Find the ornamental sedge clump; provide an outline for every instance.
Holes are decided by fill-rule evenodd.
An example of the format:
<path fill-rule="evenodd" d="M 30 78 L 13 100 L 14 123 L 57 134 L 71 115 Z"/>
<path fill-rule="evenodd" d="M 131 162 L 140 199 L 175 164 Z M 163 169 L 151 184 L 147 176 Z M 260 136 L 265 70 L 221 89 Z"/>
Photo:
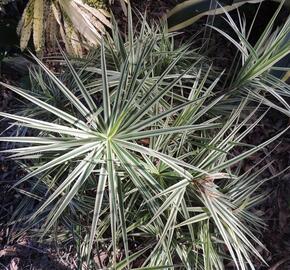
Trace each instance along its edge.
<path fill-rule="evenodd" d="M 125 269 L 153 267 L 157 269 L 223 269 L 226 262 L 233 261 L 237 269 L 255 269 L 252 261 L 253 255 L 263 261 L 257 247 L 263 247 L 256 234 L 262 224 L 261 220 L 251 212 L 251 207 L 264 197 L 255 192 L 261 184 L 257 176 L 270 165 L 241 173 L 233 166 L 278 138 L 281 133 L 258 146 L 244 146 L 244 151 L 235 156 L 231 155 L 231 150 L 245 138 L 264 116 L 254 117 L 259 107 L 249 112 L 249 97 L 240 97 L 238 104 L 229 108 L 225 96 L 220 94 L 221 73 L 216 72 L 207 59 L 185 45 L 175 49 L 174 34 L 168 34 L 158 28 L 150 28 L 144 21 L 138 34 L 133 31 L 129 10 L 129 34 L 126 41 L 121 40 L 118 28 L 114 28 L 113 39 L 104 38 L 100 49 L 96 50 L 89 62 L 71 60 L 62 52 L 64 73 L 57 77 L 44 63 L 34 57 L 41 69 L 32 72 L 32 89 L 27 90 L 1 83 L 25 100 L 26 109 L 16 114 L 0 113 L 4 117 L 15 120 L 14 126 L 31 130 L 28 136 L 1 137 L 1 141 L 18 143 L 19 147 L 6 150 L 10 157 L 21 161 L 28 173 L 13 186 L 23 194 L 23 199 L 12 218 L 20 232 L 42 237 L 43 242 L 55 237 L 60 241 L 72 240 L 77 246 L 79 264 L 86 269 L 104 268 Z M 98 266 L 93 258 L 99 255 L 100 250 L 106 250 L 109 260 L 106 265 Z"/>

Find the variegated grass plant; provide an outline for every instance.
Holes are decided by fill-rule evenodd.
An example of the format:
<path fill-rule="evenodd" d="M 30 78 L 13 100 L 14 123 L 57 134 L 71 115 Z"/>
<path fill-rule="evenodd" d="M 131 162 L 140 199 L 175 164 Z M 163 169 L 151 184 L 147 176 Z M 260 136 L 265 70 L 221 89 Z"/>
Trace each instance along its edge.
<path fill-rule="evenodd" d="M 21 161 L 28 173 L 14 185 L 15 189 L 23 194 L 23 198 L 11 221 L 20 232 L 35 236 L 41 235 L 43 240 L 56 239 L 63 242 L 72 239 L 78 246 L 79 269 L 133 269 L 224 269 L 227 262 L 233 262 L 237 269 L 254 269 L 253 257 L 263 260 L 257 249 L 263 246 L 256 236 L 263 223 L 251 210 L 265 195 L 255 192 L 266 179 L 258 181 L 257 176 L 270 165 L 242 172 L 240 164 L 246 158 L 277 139 L 281 133 L 258 146 L 242 144 L 243 139 L 248 135 L 264 116 L 255 117 L 258 107 L 249 113 L 248 98 L 242 98 L 226 117 L 221 103 L 225 97 L 219 94 L 220 78 L 205 58 L 192 51 L 186 46 L 174 48 L 174 35 L 149 27 L 144 21 L 139 33 L 134 33 L 129 13 L 129 35 L 124 43 L 116 28 L 112 39 L 104 39 L 101 47 L 90 62 L 80 66 L 63 55 L 66 67 L 65 72 L 57 76 L 35 57 L 42 71 L 34 71 L 32 78 L 34 88 L 27 90 L 1 83 L 24 99 L 27 109 L 13 114 L 1 112 L 1 116 L 14 120 L 13 127 L 28 128 L 32 131 L 25 136 L 1 137 L 1 141 L 17 143 L 19 147 L 6 150 L 10 157 Z M 109 262 L 105 265 L 96 262 L 102 249 L 109 255 Z M 243 145 L 244 151 L 234 156 L 232 151 L 238 145 Z"/>
<path fill-rule="evenodd" d="M 276 28 L 275 24 L 281 14 L 281 10 L 286 7 L 289 9 L 289 1 L 283 0 L 274 0 L 279 4 L 260 37 L 257 37 L 257 41 L 251 44 L 248 40 L 250 35 L 254 35 L 257 16 L 264 1 L 235 1 L 231 5 L 226 1 L 195 1 L 187 0 L 177 6 L 167 15 L 169 31 L 176 31 L 192 24 L 203 16 L 213 15 L 213 18 L 207 20 L 207 27 L 210 28 L 209 33 L 217 31 L 232 43 L 237 50 L 236 54 L 233 58 L 232 64 L 225 73 L 226 77 L 223 81 L 222 94 L 233 95 L 226 100 L 229 104 L 242 95 L 250 95 L 252 100 L 261 101 L 268 106 L 272 107 L 289 116 L 290 107 L 287 101 L 290 95 L 290 90 L 288 82 L 290 77 L 289 62 L 290 64 L 290 16 L 284 18 L 284 22 L 280 26 Z M 238 20 L 233 20 L 228 12 L 246 3 L 258 3 L 255 15 L 251 22 L 247 21 L 243 15 L 237 10 L 238 16 Z M 225 29 L 220 29 L 214 26 L 214 19 L 217 14 L 224 14 L 225 24 L 225 28 L 231 28 L 234 34 L 230 35 Z M 179 24 L 174 20 L 187 20 Z"/>
<path fill-rule="evenodd" d="M 248 22 L 239 15 L 239 23 L 234 22 L 228 13 L 225 13 L 225 21 L 234 31 L 236 38 L 229 35 L 213 26 L 210 26 L 231 41 L 238 50 L 236 54 L 225 84 L 228 84 L 228 90 L 232 92 L 234 96 L 237 96 L 237 92 L 249 94 L 252 98 L 280 111 L 288 116 L 290 115 L 290 107 L 287 100 L 290 96 L 290 88 L 288 83 L 290 76 L 290 71 L 289 67 L 290 59 L 290 16 L 286 17 L 283 24 L 275 29 L 275 21 L 276 21 L 285 1 L 283 0 L 277 8 L 274 14 L 255 44 L 251 44 L 248 40 L 251 33 L 254 29 L 254 25 L 259 9 L 258 8 L 248 31 L 246 25 L 250 23 Z"/>

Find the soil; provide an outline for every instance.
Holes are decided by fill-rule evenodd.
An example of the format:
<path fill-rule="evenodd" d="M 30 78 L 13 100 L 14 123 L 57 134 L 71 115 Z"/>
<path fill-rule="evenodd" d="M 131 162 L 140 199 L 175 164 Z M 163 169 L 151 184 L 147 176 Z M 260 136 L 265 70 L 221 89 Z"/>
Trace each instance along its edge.
<path fill-rule="evenodd" d="M 265 244 L 266 250 L 261 250 L 268 266 L 256 261 L 256 270 L 285 270 L 290 269 L 290 196 L 290 170 L 285 170 L 290 164 L 290 132 L 287 132 L 276 142 L 252 157 L 244 165 L 244 170 L 258 162 L 268 154 L 267 158 L 261 165 L 271 162 L 272 166 L 263 174 L 265 178 L 279 175 L 268 182 L 261 188 L 261 192 L 268 194 L 263 202 L 254 209 L 264 220 L 267 225 L 260 235 L 261 242 Z M 77 269 L 73 254 L 68 252 L 69 247 L 65 247 L 67 252 L 60 251 L 53 247 L 45 246 L 30 239 L 20 239 L 15 242 L 9 242 L 9 236 L 12 228 L 4 225 L 9 221 L 14 210 L 21 200 L 21 195 L 10 189 L 14 182 L 20 178 L 23 173 L 19 166 L 15 162 L 4 160 L 4 156 L 0 152 L 0 270 L 8 269 L 12 270 L 25 269 L 45 270 L 56 269 Z M 259 125 L 247 139 L 247 143 L 260 144 L 290 125 L 289 118 L 274 110 L 270 110 Z M 132 0 L 133 10 L 146 11 L 152 21 L 161 18 L 166 12 L 182 0 L 150 0 L 146 1 Z M 221 37 L 213 37 L 214 45 L 224 49 L 219 51 L 219 55 L 214 54 L 218 62 L 216 64 L 223 68 L 230 67 L 232 56 L 231 45 Z M 17 102 L 10 91 L 0 88 L 0 111 L 8 111 L 16 107 Z M 119 14 L 116 18 L 125 32 L 126 18 L 123 14 L 119 2 L 115 0 L 112 10 L 114 14 Z M 189 38 L 198 31 L 206 21 L 202 20 L 194 26 L 186 28 L 180 40 Z M 12 72 L 4 74 L 5 69 L 1 68 L 1 80 L 10 83 L 14 83 L 20 79 L 16 73 Z M 0 120 L 1 134 L 9 135 L 9 130 L 2 133 L 8 126 L 8 121 Z M 273 12 L 268 6 L 267 14 Z M 257 29 L 261 29 L 264 25 L 258 25 Z M 6 147 L 3 143 L 2 150 Z M 258 20 L 261 24 L 263 20 Z"/>

